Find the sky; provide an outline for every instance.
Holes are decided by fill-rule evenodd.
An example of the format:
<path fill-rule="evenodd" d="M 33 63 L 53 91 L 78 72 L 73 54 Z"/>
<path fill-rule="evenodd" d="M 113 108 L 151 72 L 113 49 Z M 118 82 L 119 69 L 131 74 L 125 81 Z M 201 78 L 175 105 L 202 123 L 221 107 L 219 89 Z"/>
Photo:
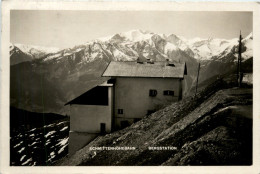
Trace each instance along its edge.
<path fill-rule="evenodd" d="M 147 30 L 159 34 L 175 34 L 189 39 L 197 37 L 204 38 L 219 38 L 230 39 L 238 37 L 240 29 L 244 37 L 252 32 L 253 24 L 253 12 L 191 12 L 163 11 L 76 11 L 22 10 L 12 10 L 10 17 L 10 42 L 14 44 L 17 43 L 42 46 L 55 47 L 61 48 L 70 47 L 95 39 L 112 35 L 118 33 L 124 32 L 135 29 Z"/>

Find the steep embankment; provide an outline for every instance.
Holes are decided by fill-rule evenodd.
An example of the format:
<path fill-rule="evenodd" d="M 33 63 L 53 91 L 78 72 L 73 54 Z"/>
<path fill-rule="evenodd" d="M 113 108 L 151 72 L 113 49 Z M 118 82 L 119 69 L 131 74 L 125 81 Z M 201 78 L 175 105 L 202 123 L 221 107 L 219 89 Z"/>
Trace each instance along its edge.
<path fill-rule="evenodd" d="M 233 85 L 227 83 L 228 79 L 224 79 L 213 83 L 206 88 L 195 97 L 189 97 L 177 103 L 175 103 L 160 110 L 125 129 L 104 136 L 100 136 L 85 147 L 77 152 L 72 157 L 64 159 L 56 165 L 248 165 L 252 164 L 252 88 L 229 88 Z M 135 147 L 135 150 L 90 150 L 90 147 Z M 171 150 L 149 150 L 149 147 L 171 147 Z"/>

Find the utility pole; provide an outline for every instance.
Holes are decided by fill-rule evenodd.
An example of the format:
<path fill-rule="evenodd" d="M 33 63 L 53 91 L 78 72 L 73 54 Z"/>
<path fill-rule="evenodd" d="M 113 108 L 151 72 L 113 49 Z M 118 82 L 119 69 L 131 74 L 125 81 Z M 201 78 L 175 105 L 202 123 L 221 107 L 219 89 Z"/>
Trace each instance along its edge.
<path fill-rule="evenodd" d="M 238 83 L 238 87 L 241 87 L 242 77 L 243 75 L 241 71 L 241 65 L 242 59 L 241 55 L 242 51 L 242 39 L 243 39 L 241 34 L 241 30 L 240 33 L 239 39 L 238 43 L 239 41 L 238 56 L 238 60 L 237 75 Z"/>
<path fill-rule="evenodd" d="M 198 67 L 197 77 L 196 86 L 195 96 L 196 98 L 198 84 L 199 74 L 200 68 L 200 64 L 199 62 Z"/>

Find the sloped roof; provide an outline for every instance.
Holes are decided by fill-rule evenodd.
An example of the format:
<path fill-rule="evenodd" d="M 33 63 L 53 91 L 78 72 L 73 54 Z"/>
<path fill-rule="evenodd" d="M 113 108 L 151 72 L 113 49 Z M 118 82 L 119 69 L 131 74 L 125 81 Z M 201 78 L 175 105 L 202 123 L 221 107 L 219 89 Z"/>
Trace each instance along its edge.
<path fill-rule="evenodd" d="M 65 106 L 69 104 L 87 105 L 108 105 L 108 87 L 113 86 L 113 84 L 110 84 L 106 81 L 101 84 L 96 86 L 95 86 L 79 96 L 70 101 L 65 104 Z"/>
<path fill-rule="evenodd" d="M 87 105 L 108 105 L 108 91 L 106 86 L 97 86 L 93 88 L 79 96 L 65 104 L 66 105 L 70 104 Z"/>
<path fill-rule="evenodd" d="M 158 62 L 154 62 L 154 64 L 149 63 L 145 62 L 141 63 L 133 62 L 118 62 L 112 61 L 107 67 L 102 76 L 105 77 L 151 77 L 172 78 L 184 78 L 184 77 L 187 73 L 186 63 L 181 63 L 170 62 L 172 65 L 172 63 L 175 65 L 173 66 L 167 66 L 165 65 L 165 61 Z"/>

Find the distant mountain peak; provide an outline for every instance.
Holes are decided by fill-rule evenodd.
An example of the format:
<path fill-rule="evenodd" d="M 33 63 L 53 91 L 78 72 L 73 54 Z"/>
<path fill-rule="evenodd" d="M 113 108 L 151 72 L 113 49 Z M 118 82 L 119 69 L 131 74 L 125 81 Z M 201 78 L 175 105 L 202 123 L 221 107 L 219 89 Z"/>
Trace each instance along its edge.
<path fill-rule="evenodd" d="M 243 40 L 253 39 L 253 32 L 250 32 Z"/>
<path fill-rule="evenodd" d="M 136 42 L 139 41 L 146 40 L 152 37 L 153 33 L 147 31 L 137 30 L 132 30 L 125 32 L 119 34 L 127 39 L 127 40 Z"/>
<path fill-rule="evenodd" d="M 220 59 L 231 51 L 235 47 L 237 47 L 238 42 L 238 38 L 232 39 L 231 40 L 214 38 L 210 37 L 205 39 L 197 37 L 192 39 L 186 39 L 183 37 L 172 34 L 167 35 L 163 34 L 159 34 L 146 30 L 134 29 L 129 31 L 119 33 L 109 36 L 93 40 L 81 45 L 77 45 L 72 48 L 63 49 L 46 47 L 28 45 L 16 44 L 10 46 L 10 50 L 16 47 L 24 53 L 32 56 L 32 58 L 27 58 L 23 60 L 31 60 L 45 57 L 43 61 L 47 61 L 55 59 L 60 60 L 63 56 L 73 55 L 80 52 L 85 55 L 84 61 L 93 61 L 97 59 L 105 57 L 114 60 L 134 60 L 138 57 L 143 56 L 148 58 L 146 59 L 163 60 L 167 57 L 175 59 L 182 56 L 183 52 L 192 57 L 199 60 L 211 60 L 212 58 L 219 57 Z M 252 31 L 250 34 L 243 39 L 243 41 L 249 49 L 246 50 L 252 50 L 250 45 L 253 45 L 249 41 L 253 39 Z M 247 57 L 251 57 L 252 51 L 248 53 Z M 173 54 L 176 56 L 171 56 L 168 54 Z"/>
<path fill-rule="evenodd" d="M 25 52 L 29 52 L 33 49 L 43 52 L 50 53 L 54 53 L 59 51 L 62 49 L 55 47 L 51 47 L 41 46 L 29 45 L 25 44 L 15 43 L 16 44 L 12 44 L 17 47 L 22 51 Z"/>

